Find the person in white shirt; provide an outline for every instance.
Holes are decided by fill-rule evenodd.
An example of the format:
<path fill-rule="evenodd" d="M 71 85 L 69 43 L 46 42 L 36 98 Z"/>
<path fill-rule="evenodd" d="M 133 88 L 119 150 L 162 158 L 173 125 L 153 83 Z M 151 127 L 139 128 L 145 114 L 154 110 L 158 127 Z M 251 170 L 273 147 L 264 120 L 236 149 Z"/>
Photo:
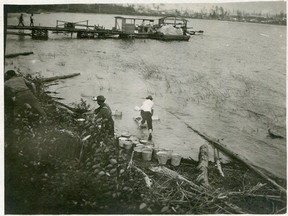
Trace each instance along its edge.
<path fill-rule="evenodd" d="M 149 95 L 143 103 L 141 107 L 140 106 L 141 115 L 142 119 L 141 124 L 144 124 L 147 120 L 147 123 L 149 134 L 148 140 L 151 141 L 152 139 L 152 131 L 153 129 L 152 122 L 153 108 L 154 102 L 152 101 L 153 99 L 151 95 Z"/>

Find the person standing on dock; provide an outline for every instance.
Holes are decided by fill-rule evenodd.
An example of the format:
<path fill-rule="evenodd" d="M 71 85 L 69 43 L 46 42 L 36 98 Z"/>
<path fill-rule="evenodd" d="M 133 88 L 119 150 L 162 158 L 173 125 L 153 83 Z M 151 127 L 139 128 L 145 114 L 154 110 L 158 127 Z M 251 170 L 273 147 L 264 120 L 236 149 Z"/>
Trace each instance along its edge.
<path fill-rule="evenodd" d="M 106 98 L 104 96 L 100 95 L 96 97 L 98 98 L 94 98 L 95 102 L 96 100 L 99 106 L 98 108 L 94 110 L 94 114 L 96 115 L 95 120 L 96 118 L 96 122 L 101 122 L 101 131 L 105 134 L 106 134 L 110 137 L 114 137 L 114 121 L 112 117 L 112 112 L 110 108 L 105 102 Z"/>
<path fill-rule="evenodd" d="M 34 26 L 34 23 L 33 12 L 30 16 L 30 26 Z"/>
<path fill-rule="evenodd" d="M 147 120 L 147 124 L 149 133 L 148 141 L 151 141 L 152 139 L 152 134 L 153 128 L 152 124 L 153 108 L 154 102 L 153 104 L 153 99 L 151 95 L 149 95 L 143 103 L 141 107 L 140 108 L 141 115 L 142 119 L 141 124 L 144 124 Z"/>
<path fill-rule="evenodd" d="M 22 25 L 23 27 L 24 25 L 24 20 L 22 12 L 19 18 L 19 21 L 18 26 Z"/>

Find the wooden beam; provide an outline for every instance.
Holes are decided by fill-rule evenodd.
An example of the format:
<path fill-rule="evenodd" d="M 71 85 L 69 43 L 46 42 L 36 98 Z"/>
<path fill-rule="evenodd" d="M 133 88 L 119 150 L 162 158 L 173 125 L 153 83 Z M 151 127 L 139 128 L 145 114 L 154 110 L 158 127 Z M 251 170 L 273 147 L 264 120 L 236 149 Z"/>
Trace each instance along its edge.
<path fill-rule="evenodd" d="M 74 74 L 60 76 L 56 76 L 48 78 L 44 78 L 40 80 L 43 82 L 49 82 L 54 81 L 60 79 L 64 79 L 74 77 L 80 75 L 80 73 L 72 73 Z"/>
<path fill-rule="evenodd" d="M 17 57 L 21 55 L 29 55 L 34 53 L 32 52 L 25 52 L 21 53 L 9 54 L 5 55 L 5 58 L 12 58 Z"/>

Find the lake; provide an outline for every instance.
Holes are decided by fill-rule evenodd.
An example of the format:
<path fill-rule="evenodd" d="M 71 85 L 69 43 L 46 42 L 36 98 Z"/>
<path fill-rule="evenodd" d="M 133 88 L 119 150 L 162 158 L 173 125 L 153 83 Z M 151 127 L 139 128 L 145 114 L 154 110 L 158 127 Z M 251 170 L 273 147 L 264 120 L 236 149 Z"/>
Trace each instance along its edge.
<path fill-rule="evenodd" d="M 47 77 L 77 73 L 82 73 L 78 77 L 59 81 L 58 85 L 51 86 L 49 90 L 60 92 L 57 96 L 65 98 L 63 102 L 70 105 L 83 99 L 95 109 L 98 105 L 91 98 L 100 94 L 105 96 L 110 107 L 123 113 L 122 118 L 115 118 L 115 125 L 118 131 L 127 131 L 141 138 L 147 138 L 147 130 L 139 130 L 132 118 L 140 114 L 133 108 L 140 105 L 147 95 L 152 95 L 155 103 L 155 115 L 159 116 L 160 121 L 154 122 L 153 140 L 156 146 L 173 150 L 185 157 L 198 158 L 199 147 L 206 142 L 191 130 L 186 124 L 218 140 L 236 153 L 249 160 L 254 165 L 281 178 L 286 178 L 286 139 L 273 139 L 268 136 L 268 129 L 273 126 L 286 131 L 286 26 L 206 20 L 189 19 L 188 26 L 193 26 L 194 30 L 203 30 L 205 34 L 192 36 L 188 42 L 172 41 L 168 42 L 146 39 L 125 40 L 101 39 L 77 40 L 75 35 L 54 34 L 50 33 L 48 41 L 33 40 L 29 37 L 23 39 L 13 35 L 7 36 L 6 54 L 33 51 L 34 55 L 25 56 L 5 60 L 5 70 L 15 68 L 24 73 L 38 74 Z M 110 30 L 114 25 L 114 15 L 57 13 L 45 14 L 34 14 L 35 25 L 48 26 L 56 26 L 56 20 L 76 22 L 86 20 L 92 25 L 102 25 Z M 18 14 L 8 14 L 8 25 L 18 24 Z M 25 25 L 29 24 L 29 14 L 24 14 Z M 213 151 L 211 147 L 210 156 L 213 161 Z M 222 155 L 223 161 L 228 159 Z"/>

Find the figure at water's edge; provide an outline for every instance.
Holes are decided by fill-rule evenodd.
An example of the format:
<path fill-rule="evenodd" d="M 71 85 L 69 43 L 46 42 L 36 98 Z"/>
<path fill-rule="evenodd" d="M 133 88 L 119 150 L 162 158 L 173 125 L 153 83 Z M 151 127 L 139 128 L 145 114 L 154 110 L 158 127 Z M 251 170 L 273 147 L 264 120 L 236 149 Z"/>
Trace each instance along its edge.
<path fill-rule="evenodd" d="M 146 97 L 146 100 L 145 100 L 140 108 L 141 115 L 142 119 L 141 124 L 144 124 L 147 120 L 147 123 L 149 134 L 148 140 L 151 141 L 152 139 L 152 134 L 153 128 L 152 124 L 153 108 L 154 102 L 152 101 L 153 99 L 151 95 L 150 95 Z"/>
<path fill-rule="evenodd" d="M 109 106 L 105 103 L 104 103 L 106 99 L 104 96 L 100 95 L 95 99 L 95 100 L 99 106 L 99 107 L 94 110 L 95 118 L 96 122 L 101 122 L 101 130 L 103 133 L 107 133 L 108 136 L 113 137 L 114 137 L 114 121 L 112 117 L 112 112 Z"/>

